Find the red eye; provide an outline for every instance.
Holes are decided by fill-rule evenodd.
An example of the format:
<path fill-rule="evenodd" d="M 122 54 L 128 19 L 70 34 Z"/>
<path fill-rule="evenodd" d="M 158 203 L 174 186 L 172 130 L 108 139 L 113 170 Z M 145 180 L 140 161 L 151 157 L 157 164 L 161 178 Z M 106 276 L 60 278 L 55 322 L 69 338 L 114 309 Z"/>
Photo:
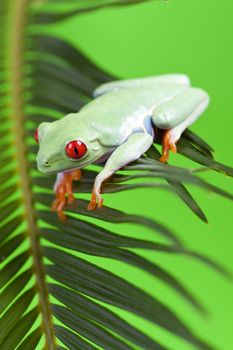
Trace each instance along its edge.
<path fill-rule="evenodd" d="M 35 131 L 34 136 L 34 138 L 37 144 L 39 144 L 38 131 L 38 127 Z"/>
<path fill-rule="evenodd" d="M 68 143 L 65 150 L 68 157 L 74 159 L 79 159 L 84 156 L 84 155 L 87 151 L 87 149 L 86 145 L 82 142 L 78 140 L 76 140 Z"/>

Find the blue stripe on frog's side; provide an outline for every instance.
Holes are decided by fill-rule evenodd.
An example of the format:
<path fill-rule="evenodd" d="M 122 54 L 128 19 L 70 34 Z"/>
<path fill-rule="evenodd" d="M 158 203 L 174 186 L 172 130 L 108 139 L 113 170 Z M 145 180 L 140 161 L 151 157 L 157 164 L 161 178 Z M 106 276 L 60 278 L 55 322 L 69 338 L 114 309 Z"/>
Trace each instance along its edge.
<path fill-rule="evenodd" d="M 152 122 L 151 115 L 147 115 L 142 121 L 142 125 L 134 128 L 133 129 L 131 134 L 140 133 L 145 133 L 145 132 L 149 134 L 154 138 L 155 138 L 155 135 L 153 126 Z"/>

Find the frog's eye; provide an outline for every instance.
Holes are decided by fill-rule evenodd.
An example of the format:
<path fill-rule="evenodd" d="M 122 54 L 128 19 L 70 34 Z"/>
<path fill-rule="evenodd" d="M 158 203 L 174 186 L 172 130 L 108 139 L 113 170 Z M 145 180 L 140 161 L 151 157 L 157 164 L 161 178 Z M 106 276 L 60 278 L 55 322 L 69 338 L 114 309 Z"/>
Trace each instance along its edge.
<path fill-rule="evenodd" d="M 87 151 L 87 147 L 86 146 L 82 141 L 78 140 L 74 140 L 74 141 L 69 142 L 66 146 L 65 150 L 68 157 L 74 159 L 79 159 L 83 157 Z"/>
<path fill-rule="evenodd" d="M 38 127 L 35 131 L 34 136 L 34 138 L 37 144 L 39 144 L 38 130 Z"/>

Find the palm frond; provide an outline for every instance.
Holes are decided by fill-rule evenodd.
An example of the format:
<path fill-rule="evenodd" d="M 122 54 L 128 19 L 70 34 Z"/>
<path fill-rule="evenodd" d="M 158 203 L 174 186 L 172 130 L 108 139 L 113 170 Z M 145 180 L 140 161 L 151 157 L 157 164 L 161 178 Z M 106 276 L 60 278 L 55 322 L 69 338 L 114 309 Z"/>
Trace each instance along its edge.
<path fill-rule="evenodd" d="M 82 1 L 72 0 L 67 1 L 65 0 L 51 0 L 44 3 L 39 4 L 36 8 L 35 21 L 39 23 L 48 23 L 57 22 L 68 18 L 72 16 L 77 15 L 106 7 L 117 6 L 126 6 L 132 4 L 153 1 L 151 0 L 80 0 Z M 66 7 L 63 6 L 66 5 Z"/>
<path fill-rule="evenodd" d="M 199 313 L 206 313 L 204 307 L 181 282 L 181 278 L 175 277 L 158 263 L 152 262 L 141 255 L 139 249 L 167 254 L 179 254 L 201 261 L 225 276 L 231 277 L 228 272 L 216 262 L 186 248 L 174 232 L 157 220 L 122 212 L 114 208 L 106 207 L 99 211 L 90 212 L 86 210 L 87 201 L 83 199 L 66 208 L 68 220 L 62 224 L 50 210 L 54 178 L 43 177 L 35 169 L 35 156 L 37 149 L 31 141 L 35 127 L 42 121 L 52 121 L 73 110 L 77 110 L 90 100 L 94 89 L 101 83 L 111 80 L 111 76 L 97 67 L 71 44 L 53 36 L 42 34 L 41 24 L 62 20 L 70 16 L 106 6 L 127 5 L 141 1 L 120 0 L 82 1 L 59 2 L 67 7 L 58 13 L 55 9 L 59 1 L 42 1 L 39 7 L 31 0 L 5 0 L 0 2 L 0 33 L 2 40 L 0 51 L 0 118 L 1 122 L 0 141 L 1 188 L 0 193 L 1 206 L 0 261 L 0 349 L 8 350 L 55 349 L 128 349 L 166 350 L 157 337 L 150 337 L 110 308 L 114 305 L 115 310 L 125 310 L 163 328 L 200 349 L 209 350 L 214 348 L 195 335 L 173 311 L 156 297 L 122 277 L 93 262 L 91 257 L 98 257 L 108 261 L 113 260 L 132 266 L 149 274 L 166 285 L 173 290 Z M 193 184 L 232 200 L 233 196 L 225 191 L 204 181 L 198 174 L 199 169 L 185 169 L 158 162 L 160 155 L 156 144 L 143 157 L 124 169 L 105 184 L 105 192 L 112 193 L 143 187 L 158 187 L 174 192 L 203 221 L 207 220 L 202 210 L 186 188 L 186 184 Z M 212 147 L 191 131 L 185 131 L 177 150 L 186 157 L 204 165 L 203 169 L 212 169 L 232 176 L 233 169 L 215 161 L 212 154 Z M 127 223 L 149 229 L 155 233 L 155 240 L 136 239 L 103 227 L 105 222 L 116 223 Z M 97 169 L 85 170 L 83 179 L 75 185 L 76 192 L 89 194 Z M 166 243 L 159 242 L 158 235 L 162 236 Z"/>

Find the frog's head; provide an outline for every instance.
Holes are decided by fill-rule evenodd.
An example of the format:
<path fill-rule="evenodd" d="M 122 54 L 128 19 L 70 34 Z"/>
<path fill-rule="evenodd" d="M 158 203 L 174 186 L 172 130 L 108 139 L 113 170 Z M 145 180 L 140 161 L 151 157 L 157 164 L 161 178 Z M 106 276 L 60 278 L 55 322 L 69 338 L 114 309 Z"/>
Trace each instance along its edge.
<path fill-rule="evenodd" d="M 80 122 L 77 126 L 77 118 L 74 125 L 74 114 L 70 114 L 60 120 L 48 123 L 44 122 L 40 124 L 35 133 L 35 138 L 39 146 L 39 150 L 36 158 L 38 170 L 46 174 L 51 174 L 73 169 L 81 168 L 96 161 L 96 160 L 104 155 L 106 151 L 102 145 L 98 141 L 98 139 L 91 130 L 87 130 Z"/>

